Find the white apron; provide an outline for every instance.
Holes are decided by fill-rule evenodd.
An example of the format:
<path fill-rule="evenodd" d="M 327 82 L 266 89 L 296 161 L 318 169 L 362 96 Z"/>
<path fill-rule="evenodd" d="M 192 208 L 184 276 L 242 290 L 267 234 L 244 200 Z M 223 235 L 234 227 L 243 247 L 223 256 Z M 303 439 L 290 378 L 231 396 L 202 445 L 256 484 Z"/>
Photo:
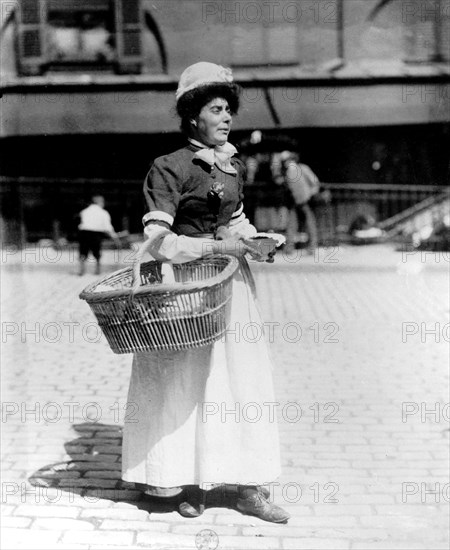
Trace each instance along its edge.
<path fill-rule="evenodd" d="M 206 486 L 210 483 L 264 484 L 274 481 L 280 474 L 280 461 L 275 398 L 273 392 L 271 363 L 263 332 L 263 326 L 253 293 L 254 283 L 245 259 L 233 277 L 232 292 L 231 321 L 226 336 L 214 344 L 192 350 L 144 352 L 134 355 L 128 402 L 136 404 L 138 409 L 132 421 L 124 424 L 122 474 L 123 480 L 160 487 L 172 487 L 184 485 L 197 485 Z"/>

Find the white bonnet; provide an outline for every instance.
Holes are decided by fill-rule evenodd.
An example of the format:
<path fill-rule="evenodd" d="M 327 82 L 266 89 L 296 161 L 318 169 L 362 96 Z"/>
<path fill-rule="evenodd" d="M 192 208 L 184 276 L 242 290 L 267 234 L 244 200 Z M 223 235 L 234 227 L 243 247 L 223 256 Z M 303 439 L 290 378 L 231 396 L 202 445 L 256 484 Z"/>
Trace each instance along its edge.
<path fill-rule="evenodd" d="M 181 96 L 187 92 L 198 87 L 208 84 L 229 83 L 233 82 L 233 78 L 231 69 L 208 62 L 198 62 L 186 68 L 181 75 L 176 93 L 176 100 L 178 101 Z"/>

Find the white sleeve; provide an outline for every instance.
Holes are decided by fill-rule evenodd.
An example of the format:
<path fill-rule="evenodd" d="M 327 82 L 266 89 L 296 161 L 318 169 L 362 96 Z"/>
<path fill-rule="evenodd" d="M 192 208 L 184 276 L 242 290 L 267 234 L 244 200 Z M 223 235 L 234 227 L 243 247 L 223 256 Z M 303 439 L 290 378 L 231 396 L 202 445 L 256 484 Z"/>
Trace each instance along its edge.
<path fill-rule="evenodd" d="M 167 228 L 154 224 L 149 224 L 144 228 L 144 232 L 148 239 L 152 241 L 149 250 L 154 259 L 161 261 L 170 261 L 176 263 L 183 263 L 200 258 L 206 255 L 213 253 L 213 243 L 211 239 L 196 238 L 184 236 L 178 236 Z"/>
<path fill-rule="evenodd" d="M 254 237 L 257 233 L 256 228 L 251 224 L 243 211 L 243 205 L 240 206 L 233 215 L 227 227 L 233 235 L 237 234 L 245 238 L 250 238 Z"/>

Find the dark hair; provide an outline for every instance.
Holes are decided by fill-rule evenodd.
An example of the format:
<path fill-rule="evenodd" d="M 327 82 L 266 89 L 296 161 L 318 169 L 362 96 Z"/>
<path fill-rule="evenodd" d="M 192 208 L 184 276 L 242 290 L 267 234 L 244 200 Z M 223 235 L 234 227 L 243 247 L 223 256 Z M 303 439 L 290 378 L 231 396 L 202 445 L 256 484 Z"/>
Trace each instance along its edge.
<path fill-rule="evenodd" d="M 225 99 L 228 103 L 232 114 L 237 114 L 239 108 L 241 87 L 234 83 L 218 83 L 216 84 L 207 84 L 194 89 L 187 92 L 180 97 L 176 106 L 177 113 L 181 119 L 181 130 L 187 134 L 191 126 L 190 121 L 197 117 L 203 107 L 215 98 L 219 97 Z"/>

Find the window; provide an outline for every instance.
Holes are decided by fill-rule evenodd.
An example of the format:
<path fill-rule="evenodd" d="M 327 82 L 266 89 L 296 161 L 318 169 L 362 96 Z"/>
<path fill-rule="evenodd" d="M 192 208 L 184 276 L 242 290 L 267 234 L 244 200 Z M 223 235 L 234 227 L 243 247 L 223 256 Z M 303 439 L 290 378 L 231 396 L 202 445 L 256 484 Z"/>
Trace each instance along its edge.
<path fill-rule="evenodd" d="M 405 61 L 412 62 L 441 62 L 450 60 L 450 2 L 446 0 L 441 2 L 429 3 L 421 2 L 413 6 L 416 8 L 415 12 L 407 13 L 405 17 Z"/>
<path fill-rule="evenodd" d="M 298 30 L 296 26 L 292 25 L 274 25 L 270 26 L 256 25 L 236 25 L 233 32 L 234 36 L 232 42 L 232 52 L 233 66 L 256 66 L 268 64 L 272 64 L 276 66 L 291 65 L 296 65 L 299 63 L 298 54 Z"/>
<path fill-rule="evenodd" d="M 51 0 L 23 0 L 19 11 L 18 26 L 18 48 L 19 72 L 23 75 L 41 74 L 49 70 L 113 70 L 119 73 L 135 73 L 140 72 L 142 60 L 141 33 L 142 14 L 139 0 Z"/>
<path fill-rule="evenodd" d="M 114 44 L 114 15 L 109 2 L 79 2 L 76 11 L 73 7 L 73 2 L 57 1 L 52 0 L 48 4 L 46 31 L 46 42 L 47 59 L 49 63 L 106 63 L 114 61 L 115 57 Z"/>

